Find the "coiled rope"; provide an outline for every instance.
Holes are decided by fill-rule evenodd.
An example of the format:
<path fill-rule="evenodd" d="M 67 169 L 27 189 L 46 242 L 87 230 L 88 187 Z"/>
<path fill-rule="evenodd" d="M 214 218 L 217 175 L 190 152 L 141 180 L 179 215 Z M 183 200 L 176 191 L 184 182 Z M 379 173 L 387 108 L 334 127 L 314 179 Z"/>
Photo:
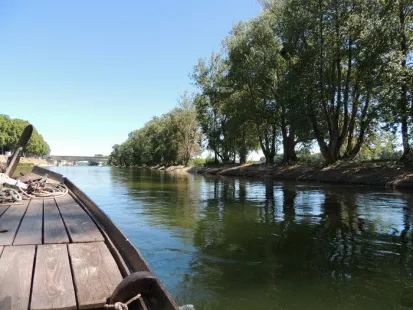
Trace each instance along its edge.
<path fill-rule="evenodd" d="M 108 304 L 104 305 L 104 308 L 107 309 L 124 310 L 128 310 L 128 305 L 137 300 L 139 300 L 144 310 L 147 310 L 147 308 L 145 304 L 141 298 L 141 294 L 138 294 L 125 303 L 119 302 L 114 303 L 116 304 Z"/>
<path fill-rule="evenodd" d="M 53 181 L 52 182 L 45 178 L 35 181 L 30 181 L 26 183 L 23 183 L 8 177 L 4 174 L 0 173 L 0 202 L 10 202 L 12 203 L 24 200 L 33 199 L 39 199 L 55 197 L 59 197 L 67 194 L 69 191 L 66 185 L 62 183 L 57 183 Z"/>
<path fill-rule="evenodd" d="M 0 191 L 0 202 L 3 201 L 9 202 L 8 201 L 12 202 L 21 201 L 22 199 L 22 195 L 16 190 L 9 188 L 1 188 Z"/>

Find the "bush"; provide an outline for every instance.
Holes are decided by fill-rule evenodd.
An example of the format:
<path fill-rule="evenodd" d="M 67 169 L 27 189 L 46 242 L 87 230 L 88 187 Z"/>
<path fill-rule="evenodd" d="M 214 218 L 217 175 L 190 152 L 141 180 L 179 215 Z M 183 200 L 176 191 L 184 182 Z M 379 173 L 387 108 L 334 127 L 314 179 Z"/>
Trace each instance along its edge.
<path fill-rule="evenodd" d="M 315 166 L 320 166 L 324 165 L 325 161 L 324 158 L 321 153 L 301 153 L 303 154 L 298 154 L 298 163 L 303 164 L 305 164 Z"/>
<path fill-rule="evenodd" d="M 202 158 L 193 158 L 189 160 L 188 165 L 189 166 L 197 166 L 204 165 L 206 162 L 206 160 Z"/>

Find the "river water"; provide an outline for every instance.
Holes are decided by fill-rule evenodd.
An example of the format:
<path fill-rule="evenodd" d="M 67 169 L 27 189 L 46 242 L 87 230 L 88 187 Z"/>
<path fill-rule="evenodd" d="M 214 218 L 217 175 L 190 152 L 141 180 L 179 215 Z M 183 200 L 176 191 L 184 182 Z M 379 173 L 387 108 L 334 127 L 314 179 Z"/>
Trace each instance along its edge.
<path fill-rule="evenodd" d="M 357 187 L 214 177 L 138 169 L 99 167 L 53 167 L 54 170 L 70 178 L 105 211 L 142 253 L 152 268 L 179 304 L 193 304 L 196 309 L 405 309 L 413 306 L 413 226 L 413 194 L 387 190 Z"/>

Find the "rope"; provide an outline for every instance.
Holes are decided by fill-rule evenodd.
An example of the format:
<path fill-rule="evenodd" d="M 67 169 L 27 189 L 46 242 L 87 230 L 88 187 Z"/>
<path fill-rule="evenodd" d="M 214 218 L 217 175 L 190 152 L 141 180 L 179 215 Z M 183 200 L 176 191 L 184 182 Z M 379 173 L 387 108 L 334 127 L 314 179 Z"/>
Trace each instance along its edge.
<path fill-rule="evenodd" d="M 144 309 L 147 309 L 144 303 L 142 303 L 141 296 L 141 294 L 138 294 L 125 303 L 119 302 L 114 303 L 116 304 L 108 304 L 104 305 L 104 308 L 107 309 L 124 310 L 128 310 L 128 305 L 135 301 L 139 299 L 144 307 Z"/>
<path fill-rule="evenodd" d="M 0 173 L 0 202 L 14 202 L 23 200 L 36 199 L 42 199 L 46 198 L 59 197 L 68 194 L 69 191 L 66 185 L 62 183 L 49 182 L 47 178 L 42 179 L 37 181 L 30 181 L 26 183 L 23 183 L 7 176 L 6 174 Z"/>
<path fill-rule="evenodd" d="M 13 202 L 20 201 L 23 199 L 19 192 L 16 190 L 9 188 L 0 188 L 0 202 L 7 201 Z"/>

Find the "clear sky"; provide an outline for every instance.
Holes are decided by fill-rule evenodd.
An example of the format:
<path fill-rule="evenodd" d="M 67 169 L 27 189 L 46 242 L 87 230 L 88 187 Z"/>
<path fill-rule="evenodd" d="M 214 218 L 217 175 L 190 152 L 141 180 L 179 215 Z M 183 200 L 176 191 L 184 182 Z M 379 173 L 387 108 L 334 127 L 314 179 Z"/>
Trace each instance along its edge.
<path fill-rule="evenodd" d="M 200 57 L 208 57 L 212 51 L 219 51 L 221 42 L 236 22 L 248 19 L 258 14 L 261 8 L 257 0 L 166 0 L 150 1 L 128 0 L 120 1 L 98 0 L 24 0 L 18 1 L 2 0 L 0 7 L 0 113 L 31 121 L 50 145 L 54 155 L 93 155 L 98 153 L 109 154 L 113 144 L 124 142 L 129 132 L 140 127 L 154 115 L 161 115 L 174 107 L 180 94 L 186 90 L 193 91 L 188 75 Z"/>

